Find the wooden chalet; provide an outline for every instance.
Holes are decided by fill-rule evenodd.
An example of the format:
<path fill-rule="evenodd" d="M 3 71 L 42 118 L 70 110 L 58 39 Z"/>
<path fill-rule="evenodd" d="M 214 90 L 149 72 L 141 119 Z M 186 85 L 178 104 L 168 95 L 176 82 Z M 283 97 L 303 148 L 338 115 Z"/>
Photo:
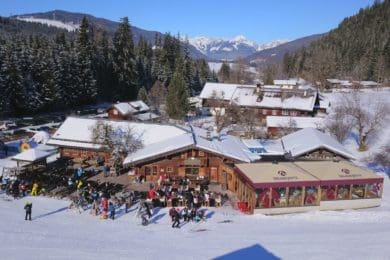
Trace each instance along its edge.
<path fill-rule="evenodd" d="M 206 83 L 200 95 L 204 107 L 209 107 L 214 105 L 218 105 L 218 102 L 222 102 L 229 103 L 233 102 L 243 108 L 247 108 L 255 110 L 260 119 L 264 119 L 268 116 L 313 116 L 318 112 L 325 112 L 330 103 L 325 101 L 323 96 L 319 94 L 317 90 L 308 85 L 301 85 L 292 87 L 288 87 L 276 85 L 268 85 L 262 86 L 213 83 Z"/>

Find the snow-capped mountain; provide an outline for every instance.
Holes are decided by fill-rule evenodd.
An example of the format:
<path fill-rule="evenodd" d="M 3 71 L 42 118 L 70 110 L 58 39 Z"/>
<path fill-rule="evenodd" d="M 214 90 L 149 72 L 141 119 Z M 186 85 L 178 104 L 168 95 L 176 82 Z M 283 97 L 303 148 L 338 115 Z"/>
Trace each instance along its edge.
<path fill-rule="evenodd" d="M 200 36 L 202 37 L 195 37 L 189 39 L 189 43 L 202 53 L 212 60 L 233 60 L 239 58 L 243 58 L 250 55 L 254 53 L 265 49 L 272 48 L 284 43 L 288 42 L 288 40 L 279 40 L 268 43 L 262 44 L 258 44 L 245 38 L 244 36 L 240 35 L 232 39 L 215 38 Z"/>

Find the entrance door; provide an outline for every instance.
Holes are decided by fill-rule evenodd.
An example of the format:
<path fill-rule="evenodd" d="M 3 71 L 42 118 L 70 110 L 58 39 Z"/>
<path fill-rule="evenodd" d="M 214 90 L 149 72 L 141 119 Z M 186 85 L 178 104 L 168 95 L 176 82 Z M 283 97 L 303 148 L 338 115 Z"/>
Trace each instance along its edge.
<path fill-rule="evenodd" d="M 216 167 L 211 167 L 210 170 L 210 180 L 213 181 L 219 182 L 218 181 L 218 168 Z"/>

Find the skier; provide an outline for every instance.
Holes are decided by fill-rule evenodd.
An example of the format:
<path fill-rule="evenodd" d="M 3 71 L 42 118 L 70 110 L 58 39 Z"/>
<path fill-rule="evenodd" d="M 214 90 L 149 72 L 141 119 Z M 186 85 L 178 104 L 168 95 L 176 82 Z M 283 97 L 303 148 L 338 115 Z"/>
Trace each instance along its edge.
<path fill-rule="evenodd" d="M 115 208 L 112 202 L 109 202 L 108 209 L 108 210 L 110 213 L 110 219 L 114 220 L 115 218 Z"/>
<path fill-rule="evenodd" d="M 149 220 L 152 215 L 151 211 L 149 207 L 148 203 L 142 200 L 143 201 L 140 201 L 139 211 L 138 211 L 137 215 L 141 217 L 142 221 L 142 225 L 144 225 L 144 226 L 148 225 Z"/>
<path fill-rule="evenodd" d="M 27 220 L 27 218 L 31 221 L 32 205 L 32 203 L 27 201 L 24 207 L 26 213 L 25 216 L 25 220 Z"/>
<path fill-rule="evenodd" d="M 173 219 L 174 220 L 172 224 L 172 228 L 179 228 L 180 222 L 180 214 L 175 208 Z"/>

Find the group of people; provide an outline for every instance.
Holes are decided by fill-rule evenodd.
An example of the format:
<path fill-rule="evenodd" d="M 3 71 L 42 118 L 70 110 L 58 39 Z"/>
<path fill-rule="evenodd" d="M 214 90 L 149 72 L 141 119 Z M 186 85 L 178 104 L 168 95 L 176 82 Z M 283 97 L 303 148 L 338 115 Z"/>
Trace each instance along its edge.
<path fill-rule="evenodd" d="M 198 209 L 202 206 L 210 207 L 217 207 L 222 205 L 222 194 L 208 191 L 208 184 L 202 184 L 204 185 L 199 184 L 190 186 L 191 182 L 188 178 L 183 178 L 178 181 L 170 181 L 169 178 L 165 180 L 158 181 L 156 187 L 152 185 L 147 195 L 147 199 L 153 201 L 153 204 L 157 206 L 186 206 L 190 208 L 194 207 Z"/>
<path fill-rule="evenodd" d="M 196 222 L 205 221 L 205 219 L 204 210 L 198 209 L 194 207 L 190 209 L 187 206 L 182 209 L 177 208 L 173 207 L 169 210 L 169 214 L 171 218 L 172 222 L 172 228 L 180 228 L 180 219 L 183 219 L 184 222 L 194 221 Z"/>
<path fill-rule="evenodd" d="M 13 196 L 14 198 L 15 199 L 26 196 L 29 188 L 30 184 L 27 180 L 21 179 L 20 180 L 15 176 L 10 176 L 6 175 L 6 176 L 1 175 L 0 177 L 0 181 L 1 185 L 0 188 L 6 192 L 6 194 Z M 34 181 L 31 188 L 31 195 L 34 196 L 38 195 L 39 191 L 40 193 L 42 191 L 38 190 L 39 186 L 37 182 L 35 181 Z"/>

